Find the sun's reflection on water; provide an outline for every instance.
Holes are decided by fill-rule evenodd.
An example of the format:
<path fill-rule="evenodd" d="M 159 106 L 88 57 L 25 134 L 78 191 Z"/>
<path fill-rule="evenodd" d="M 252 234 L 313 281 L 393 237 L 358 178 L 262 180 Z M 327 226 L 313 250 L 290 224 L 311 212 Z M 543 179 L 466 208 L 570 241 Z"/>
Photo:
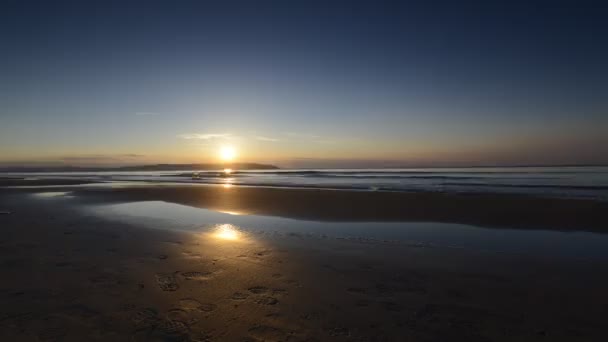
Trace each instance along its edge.
<path fill-rule="evenodd" d="M 231 240 L 233 241 L 238 240 L 241 238 L 242 234 L 236 226 L 229 224 L 220 224 L 215 227 L 213 234 L 213 236 L 219 239 L 226 240 Z"/>
<path fill-rule="evenodd" d="M 218 212 L 227 214 L 237 216 L 243 215 L 246 213 L 235 211 L 219 210 L 217 210 Z"/>
<path fill-rule="evenodd" d="M 224 188 L 231 188 L 233 185 L 234 179 L 232 178 L 226 178 L 224 179 L 222 184 Z"/>

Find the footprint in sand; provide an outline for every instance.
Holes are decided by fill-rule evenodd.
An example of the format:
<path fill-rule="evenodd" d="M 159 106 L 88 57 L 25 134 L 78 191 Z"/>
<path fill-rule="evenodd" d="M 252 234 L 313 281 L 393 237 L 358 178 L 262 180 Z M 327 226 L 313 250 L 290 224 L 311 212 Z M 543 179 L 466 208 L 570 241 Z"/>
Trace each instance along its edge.
<path fill-rule="evenodd" d="M 270 341 L 283 340 L 285 336 L 285 332 L 282 330 L 274 327 L 262 325 L 257 325 L 248 329 L 249 335 L 256 339 L 259 339 L 265 341 Z"/>
<path fill-rule="evenodd" d="M 250 291 L 252 293 L 256 294 L 260 294 L 267 293 L 268 292 L 268 288 L 261 286 L 253 286 L 255 287 L 251 287 L 247 290 Z"/>
<path fill-rule="evenodd" d="M 328 334 L 333 337 L 343 336 L 346 337 L 350 336 L 351 334 L 349 329 L 344 327 L 335 327 L 327 329 Z"/>
<path fill-rule="evenodd" d="M 273 289 L 272 290 L 272 294 L 274 295 L 278 295 L 280 296 L 289 294 L 287 293 L 289 292 L 285 289 L 281 288 L 275 288 Z"/>
<path fill-rule="evenodd" d="M 316 320 L 320 320 L 322 316 L 322 314 L 321 312 L 313 311 L 315 312 L 310 312 L 300 315 L 300 318 L 309 321 Z"/>
<path fill-rule="evenodd" d="M 176 280 L 175 276 L 172 274 L 168 274 L 158 273 L 160 274 L 156 274 L 157 283 L 160 289 L 164 291 L 176 291 L 179 287 Z"/>
<path fill-rule="evenodd" d="M 194 332 L 193 337 L 192 335 L 189 337 L 191 342 L 209 342 L 216 341 L 213 339 L 213 335 L 207 332 L 204 332 L 200 331 L 198 332 Z"/>
<path fill-rule="evenodd" d="M 182 254 L 186 259 L 194 259 L 198 260 L 203 259 L 202 255 L 198 253 L 190 252 L 192 251 L 183 251 Z"/>
<path fill-rule="evenodd" d="M 212 278 L 213 272 L 203 272 L 192 271 L 188 272 L 182 272 L 181 275 L 187 280 L 208 280 Z"/>
<path fill-rule="evenodd" d="M 159 320 L 158 313 L 155 309 L 151 308 L 145 308 L 136 312 L 131 316 L 131 320 L 135 325 L 139 329 L 145 328 L 149 328 L 157 325 Z"/>
<path fill-rule="evenodd" d="M 199 321 L 198 320 L 190 315 L 187 311 L 180 309 L 172 309 L 167 312 L 165 316 L 166 316 L 167 320 L 171 321 L 175 321 L 182 322 L 190 326 L 195 324 Z"/>
<path fill-rule="evenodd" d="M 248 298 L 249 296 L 248 294 L 239 292 L 235 292 L 230 298 L 234 300 L 244 300 Z"/>
<path fill-rule="evenodd" d="M 152 341 L 185 341 L 189 340 L 190 329 L 186 323 L 180 321 L 170 320 L 163 320 L 153 331 L 150 337 Z"/>
<path fill-rule="evenodd" d="M 265 296 L 256 300 L 256 303 L 262 305 L 275 305 L 279 302 L 276 298 L 272 297 Z"/>
<path fill-rule="evenodd" d="M 210 312 L 216 310 L 217 306 L 217 305 L 210 303 L 202 303 L 196 299 L 190 298 L 179 299 L 179 304 L 182 309 L 189 311 L 195 311 L 195 310 L 203 312 Z"/>
<path fill-rule="evenodd" d="M 210 303 L 202 303 L 198 308 L 198 310 L 205 312 L 210 312 L 216 310 L 217 306 L 217 305 Z"/>
<path fill-rule="evenodd" d="M 272 252 L 269 250 L 261 250 L 256 252 L 253 254 L 259 257 L 262 257 L 270 254 Z"/>
<path fill-rule="evenodd" d="M 199 308 L 202 304 L 201 302 L 195 299 L 191 298 L 184 298 L 179 300 L 179 306 L 187 310 L 198 310 Z"/>

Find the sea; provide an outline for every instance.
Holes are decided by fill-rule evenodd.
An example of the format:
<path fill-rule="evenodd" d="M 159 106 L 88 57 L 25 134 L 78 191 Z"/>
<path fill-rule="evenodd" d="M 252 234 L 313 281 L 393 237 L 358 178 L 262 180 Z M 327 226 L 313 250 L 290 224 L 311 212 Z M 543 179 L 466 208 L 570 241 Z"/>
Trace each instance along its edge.
<path fill-rule="evenodd" d="M 29 179 L 52 178 L 78 179 L 104 183 L 131 182 L 214 184 L 249 186 L 334 189 L 369 191 L 430 192 L 461 193 L 500 193 L 519 194 L 548 197 L 593 199 L 603 201 L 608 200 L 608 166 L 563 166 L 561 167 L 483 167 L 461 168 L 411 168 L 389 169 L 289 169 L 267 170 L 231 170 L 230 175 L 222 170 L 208 171 L 191 170 L 187 171 L 144 171 L 60 172 L 0 173 L 0 176 L 17 177 L 25 177 Z"/>
<path fill-rule="evenodd" d="M 0 177 L 23 177 L 27 179 L 77 179 L 89 184 L 62 186 L 30 186 L 38 189 L 39 193 L 29 193 L 13 196 L 32 196 L 39 200 L 76 205 L 91 214 L 152 228 L 204 232 L 224 227 L 250 234 L 265 234 L 285 236 L 312 236 L 345 239 L 356 241 L 386 241 L 422 247 L 438 247 L 461 248 L 483 252 L 493 252 L 570 260 L 608 260 L 608 234 L 579 231 L 567 231 L 478 227 L 464 224 L 433 222 L 324 222 L 248 214 L 244 215 L 153 200 L 119 203 L 81 204 L 69 189 L 81 187 L 130 186 L 134 184 L 220 184 L 224 186 L 251 186 L 369 191 L 489 193 L 504 193 L 548 197 L 593 199 L 600 201 L 608 201 L 608 167 L 505 167 L 499 168 L 420 168 L 398 169 L 292 169 L 270 170 L 233 170 L 229 175 L 222 170 L 210 171 L 136 171 L 16 173 L 2 173 Z"/>

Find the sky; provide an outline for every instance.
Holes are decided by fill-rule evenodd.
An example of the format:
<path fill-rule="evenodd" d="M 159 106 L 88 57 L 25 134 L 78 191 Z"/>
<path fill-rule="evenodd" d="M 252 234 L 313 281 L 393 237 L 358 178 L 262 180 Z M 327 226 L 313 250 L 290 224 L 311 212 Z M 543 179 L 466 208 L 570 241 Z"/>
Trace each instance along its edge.
<path fill-rule="evenodd" d="M 235 148 L 238 161 L 270 163 L 285 167 L 368 167 L 557 164 L 608 164 L 608 48 L 608 6 L 599 2 L 561 1 L 295 1 L 52 1 L 4 0 L 0 12 L 0 165 L 117 165 L 218 162 L 218 150 L 226 145 Z"/>

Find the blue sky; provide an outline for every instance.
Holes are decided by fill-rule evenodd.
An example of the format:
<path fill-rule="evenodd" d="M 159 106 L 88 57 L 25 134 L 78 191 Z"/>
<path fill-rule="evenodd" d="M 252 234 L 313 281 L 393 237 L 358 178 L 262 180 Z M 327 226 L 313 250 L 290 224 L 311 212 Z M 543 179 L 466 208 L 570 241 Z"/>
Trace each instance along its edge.
<path fill-rule="evenodd" d="M 0 162 L 15 164 L 37 163 L 120 164 L 163 162 L 214 162 L 220 146 L 235 146 L 241 161 L 273 162 L 284 166 L 372 166 L 608 163 L 608 64 L 608 25 L 605 20 L 607 9 L 598 4 L 579 2 L 473 2 L 333 1 L 86 1 L 7 1 L 0 16 L 0 121 Z"/>

